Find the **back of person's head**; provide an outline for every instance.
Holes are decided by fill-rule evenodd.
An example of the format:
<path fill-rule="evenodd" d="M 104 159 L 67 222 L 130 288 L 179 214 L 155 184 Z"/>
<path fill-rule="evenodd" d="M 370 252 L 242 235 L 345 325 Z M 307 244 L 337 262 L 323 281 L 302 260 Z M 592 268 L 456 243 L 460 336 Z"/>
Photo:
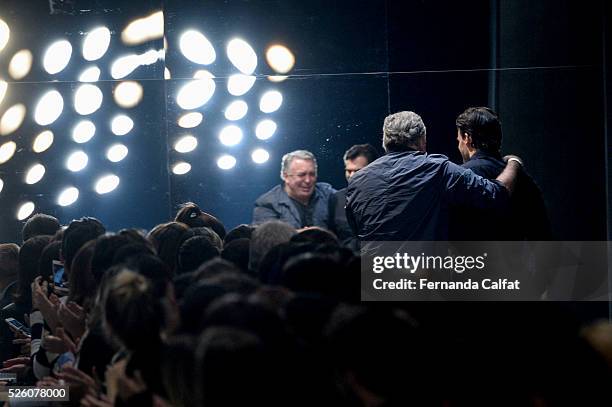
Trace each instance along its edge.
<path fill-rule="evenodd" d="M 237 226 L 228 232 L 224 238 L 224 245 L 229 243 L 233 240 L 243 238 L 250 239 L 253 231 L 254 227 L 244 224 L 242 224 Z"/>
<path fill-rule="evenodd" d="M 340 295 L 340 291 L 348 279 L 343 267 L 333 256 L 314 253 L 304 253 L 288 260 L 283 269 L 282 274 L 282 284 L 293 291 L 298 292 L 314 292 L 336 298 Z"/>
<path fill-rule="evenodd" d="M 120 248 L 129 244 L 130 243 L 130 239 L 124 235 L 121 235 L 113 233 L 107 233 L 97 238 L 91 263 L 91 273 L 98 284 L 101 280 L 102 276 L 106 271 L 106 270 L 114 265 L 113 261 L 116 253 Z"/>
<path fill-rule="evenodd" d="M 191 407 L 197 405 L 196 394 L 196 389 L 194 385 L 195 365 L 196 337 L 185 335 L 169 337 L 165 344 L 161 357 L 161 365 L 162 381 L 168 397 L 169 401 L 173 407 Z"/>
<path fill-rule="evenodd" d="M 0 245 L 0 282 L 8 283 L 17 279 L 19 270 L 19 245 L 12 243 L 5 243 Z"/>
<path fill-rule="evenodd" d="M 345 161 L 353 160 L 360 156 L 364 156 L 369 164 L 379 157 L 379 154 L 375 147 L 369 144 L 358 144 L 350 147 L 344 154 L 343 159 Z"/>
<path fill-rule="evenodd" d="M 68 300 L 76 303 L 88 310 L 92 307 L 98 285 L 91 271 L 91 263 L 94 252 L 96 241 L 90 240 L 81 247 L 74 257 L 70 271 L 69 280 L 69 296 Z"/>
<path fill-rule="evenodd" d="M 185 234 L 189 228 L 186 224 L 179 222 L 167 222 L 169 223 L 160 224 L 154 227 L 149 233 L 147 237 L 151 241 L 157 252 L 157 255 L 166 263 L 173 274 L 174 274 L 177 268 L 178 252 L 180 246 L 184 240 Z"/>
<path fill-rule="evenodd" d="M 34 236 L 47 235 L 53 236 L 61 227 L 58 219 L 50 215 L 39 213 L 29 218 L 22 229 L 22 239 L 24 242 Z"/>
<path fill-rule="evenodd" d="M 181 273 L 190 272 L 195 270 L 202 264 L 219 256 L 220 253 L 217 247 L 213 246 L 208 238 L 204 236 L 195 236 L 189 238 L 183 242 L 179 249 L 178 258 L 178 272 Z"/>
<path fill-rule="evenodd" d="M 314 252 L 317 245 L 311 242 L 297 242 L 289 241 L 275 246 L 269 250 L 261 261 L 257 273 L 258 278 L 265 284 L 276 285 L 280 285 L 282 282 L 282 271 L 287 261 L 291 258 L 304 253 Z"/>
<path fill-rule="evenodd" d="M 418 149 L 421 142 L 426 136 L 426 128 L 420 116 L 414 112 L 408 111 L 402 111 L 388 116 L 385 118 L 383 126 L 383 147 L 386 152 L 392 152 L 405 151 L 414 149 Z"/>
<path fill-rule="evenodd" d="M 125 270 L 120 272 L 110 281 L 105 294 L 104 305 L 104 322 L 111 336 L 117 339 L 129 350 L 139 349 L 148 345 L 159 343 L 160 339 L 159 335 L 163 324 L 163 311 L 159 299 L 155 297 L 151 283 L 143 276 L 133 271 Z"/>
<path fill-rule="evenodd" d="M 470 107 L 458 116 L 456 120 L 456 126 L 462 134 L 467 133 L 471 138 L 473 147 L 478 150 L 481 150 L 492 153 L 496 153 L 500 151 L 502 140 L 502 132 L 501 123 L 497 114 L 491 109 L 487 107 Z"/>
<path fill-rule="evenodd" d="M 249 268 L 254 271 L 258 270 L 259 264 L 269 250 L 279 244 L 289 241 L 296 232 L 294 228 L 285 222 L 277 221 L 269 221 L 257 226 L 253 232 L 250 242 L 250 251 Z"/>
<path fill-rule="evenodd" d="M 229 292 L 239 293 L 243 295 L 247 295 L 255 291 L 259 287 L 259 282 L 249 275 L 245 274 L 234 264 L 220 258 L 216 258 L 205 263 L 194 273 L 194 282 L 206 282 L 210 284 L 215 284 L 221 286 Z"/>
<path fill-rule="evenodd" d="M 64 265 L 67 270 L 69 270 L 71 266 L 73 258 L 81 247 L 87 242 L 95 239 L 106 232 L 105 228 L 100 221 L 92 217 L 84 217 L 77 220 L 73 220 L 68 226 L 64 232 L 62 243 L 62 256 L 64 260 Z"/>
<path fill-rule="evenodd" d="M 130 257 L 124 263 L 127 268 L 144 276 L 152 284 L 154 295 L 160 298 L 166 295 L 168 286 L 172 280 L 172 275 L 166 264 L 156 256 L 150 253 L 146 253 Z"/>
<path fill-rule="evenodd" d="M 56 241 L 50 240 L 50 242 L 43 250 L 39 262 L 39 266 L 38 275 L 42 276 L 44 280 L 50 281 L 53 276 L 53 261 L 59 261 L 61 257 L 60 250 L 61 252 L 61 241 Z"/>
<path fill-rule="evenodd" d="M 193 227 L 188 229 L 185 233 L 183 237 L 183 242 L 188 239 L 195 236 L 201 236 L 207 238 L 211 244 L 215 247 L 220 251 L 222 250 L 223 246 L 223 241 L 219 235 L 215 231 L 209 227 L 202 226 L 204 227 Z"/>
<path fill-rule="evenodd" d="M 51 240 L 51 236 L 36 236 L 27 240 L 21 247 L 19 253 L 19 275 L 17 291 L 15 294 L 15 302 L 27 302 L 31 300 L 31 284 L 38 275 L 39 267 L 39 262 L 44 249 L 48 245 Z"/>
<path fill-rule="evenodd" d="M 221 252 L 221 256 L 223 259 L 231 262 L 240 268 L 243 272 L 248 273 L 249 267 L 249 255 L 250 239 L 244 238 L 237 238 L 239 239 L 234 239 L 224 245 L 223 251 Z"/>
<path fill-rule="evenodd" d="M 226 233 L 224 225 L 214 216 L 201 210 L 199 206 L 191 201 L 186 203 L 182 204 L 175 218 L 175 222 L 181 222 L 191 227 L 209 227 L 223 239 L 225 237 Z"/>
<path fill-rule="evenodd" d="M 318 227 L 309 227 L 297 233 L 296 235 L 292 236 L 291 241 L 294 242 L 312 243 L 319 244 L 328 245 L 336 247 L 340 246 L 340 243 L 337 238 L 332 232 L 322 228 Z"/>

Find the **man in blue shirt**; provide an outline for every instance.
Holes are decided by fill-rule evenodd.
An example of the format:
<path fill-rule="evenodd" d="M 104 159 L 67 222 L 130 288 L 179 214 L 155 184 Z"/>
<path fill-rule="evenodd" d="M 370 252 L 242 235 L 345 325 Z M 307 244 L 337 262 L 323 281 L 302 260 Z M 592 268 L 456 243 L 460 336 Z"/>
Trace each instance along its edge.
<path fill-rule="evenodd" d="M 481 177 L 451 162 L 443 155 L 426 153 L 426 128 L 420 116 L 413 112 L 404 111 L 385 117 L 383 128 L 383 147 L 387 154 L 359 171 L 350 179 L 347 191 L 347 217 L 351 226 L 361 241 L 448 240 L 449 218 L 449 206 L 461 204 L 484 208 L 502 207 L 508 204 L 509 195 L 512 191 L 515 180 L 522 164 L 517 157 L 510 157 L 504 170 L 493 182 Z"/>

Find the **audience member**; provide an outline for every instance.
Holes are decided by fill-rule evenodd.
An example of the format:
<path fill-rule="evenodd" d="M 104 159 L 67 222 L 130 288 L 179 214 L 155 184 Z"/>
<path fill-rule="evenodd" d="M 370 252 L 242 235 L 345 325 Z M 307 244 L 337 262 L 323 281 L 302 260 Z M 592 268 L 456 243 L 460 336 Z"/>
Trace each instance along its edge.
<path fill-rule="evenodd" d="M 22 239 L 23 243 L 32 237 L 43 235 L 53 236 L 61 227 L 58 219 L 50 215 L 39 213 L 32 216 L 27 220 L 22 229 Z"/>

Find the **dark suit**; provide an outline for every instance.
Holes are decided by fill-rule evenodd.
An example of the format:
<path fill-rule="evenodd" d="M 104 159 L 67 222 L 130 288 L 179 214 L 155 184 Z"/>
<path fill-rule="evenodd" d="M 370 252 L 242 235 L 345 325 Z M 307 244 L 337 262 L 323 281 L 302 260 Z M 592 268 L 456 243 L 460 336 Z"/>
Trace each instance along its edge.
<path fill-rule="evenodd" d="M 330 198 L 329 210 L 331 223 L 330 228 L 336 235 L 342 244 L 347 247 L 354 250 L 359 250 L 359 241 L 350 227 L 346 215 L 345 207 L 346 205 L 346 193 L 347 189 L 343 188 L 335 193 Z"/>

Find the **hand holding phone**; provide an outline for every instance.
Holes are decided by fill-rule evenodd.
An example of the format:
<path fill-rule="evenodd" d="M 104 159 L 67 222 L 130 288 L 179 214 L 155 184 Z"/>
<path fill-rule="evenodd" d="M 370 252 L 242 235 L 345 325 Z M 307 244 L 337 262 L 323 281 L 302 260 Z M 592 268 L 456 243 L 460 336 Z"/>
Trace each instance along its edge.
<path fill-rule="evenodd" d="M 24 336 L 31 338 L 31 329 L 26 326 L 19 321 L 13 318 L 6 318 L 5 321 L 14 332 L 18 332 Z"/>

